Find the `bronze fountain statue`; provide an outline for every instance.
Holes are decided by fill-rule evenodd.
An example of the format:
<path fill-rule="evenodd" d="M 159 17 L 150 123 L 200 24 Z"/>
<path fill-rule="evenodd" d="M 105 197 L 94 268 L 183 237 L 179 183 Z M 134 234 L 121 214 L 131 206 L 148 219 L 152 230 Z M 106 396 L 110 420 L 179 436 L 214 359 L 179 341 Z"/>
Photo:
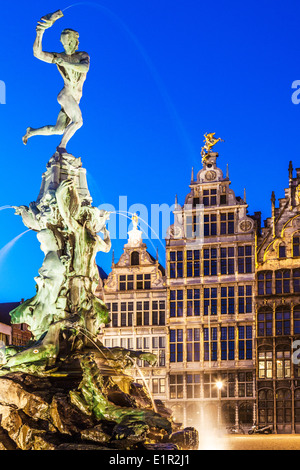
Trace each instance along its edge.
<path fill-rule="evenodd" d="M 95 258 L 98 252 L 108 252 L 112 246 L 106 225 L 110 213 L 93 207 L 80 157 L 76 158 L 66 151 L 66 144 L 83 123 L 79 104 L 82 94 L 82 88 L 89 66 L 89 57 L 87 53 L 78 51 L 78 33 L 66 28 L 60 38 L 66 52 L 50 53 L 42 51 L 42 38 L 45 30 L 64 14 L 60 11 L 45 16 L 38 22 L 36 39 L 34 45 L 34 55 L 41 60 L 56 64 L 64 80 L 64 87 L 57 98 L 62 107 L 56 125 L 43 127 L 39 129 L 28 128 L 22 142 L 26 144 L 29 137 L 37 135 L 64 134 L 55 154 L 49 159 L 37 200 L 26 206 L 15 207 L 16 214 L 20 215 L 26 227 L 36 232 L 45 258 L 36 278 L 36 295 L 21 304 L 11 312 L 11 322 L 17 324 L 26 323 L 33 337 L 26 347 L 7 346 L 5 362 L 0 369 L 0 402 L 1 428 L 6 434 L 6 440 L 0 436 L 0 446 L 25 450 L 50 449 L 122 448 L 126 449 L 155 447 L 178 448 L 179 441 L 182 448 L 195 448 L 197 444 L 197 432 L 193 430 L 178 431 L 169 411 L 162 405 L 159 413 L 146 389 L 137 385 L 125 371 L 138 358 L 155 365 L 156 358 L 152 354 L 120 348 L 106 348 L 99 339 L 101 328 L 110 321 L 108 309 L 105 304 L 95 293 L 100 280 Z M 7 387 L 14 389 L 7 398 Z"/>

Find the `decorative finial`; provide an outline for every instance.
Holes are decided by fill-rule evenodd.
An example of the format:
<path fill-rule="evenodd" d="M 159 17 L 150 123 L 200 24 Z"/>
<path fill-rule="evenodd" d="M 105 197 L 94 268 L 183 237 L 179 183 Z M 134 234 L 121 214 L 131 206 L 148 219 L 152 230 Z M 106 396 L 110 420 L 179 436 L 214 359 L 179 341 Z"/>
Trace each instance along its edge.
<path fill-rule="evenodd" d="M 195 182 L 194 181 L 194 169 L 192 166 L 191 177 L 191 183 Z"/>
<path fill-rule="evenodd" d="M 229 178 L 229 166 L 227 162 L 226 169 L 226 178 Z"/>
<path fill-rule="evenodd" d="M 271 201 L 272 205 L 275 205 L 275 202 L 276 200 L 274 191 L 272 191 L 271 196 Z"/>
<path fill-rule="evenodd" d="M 244 188 L 244 201 L 246 204 L 246 188 Z"/>
<path fill-rule="evenodd" d="M 288 169 L 289 173 L 289 178 L 292 179 L 293 177 L 293 169 L 292 160 L 291 162 L 290 160 Z"/>

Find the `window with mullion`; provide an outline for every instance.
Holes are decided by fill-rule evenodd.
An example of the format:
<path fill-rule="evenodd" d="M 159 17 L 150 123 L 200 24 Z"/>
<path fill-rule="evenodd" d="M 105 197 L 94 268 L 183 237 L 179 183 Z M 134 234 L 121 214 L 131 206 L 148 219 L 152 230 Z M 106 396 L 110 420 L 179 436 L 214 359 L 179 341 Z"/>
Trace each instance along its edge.
<path fill-rule="evenodd" d="M 183 315 L 183 290 L 171 290 L 170 293 L 170 317 L 182 317 Z"/>
<path fill-rule="evenodd" d="M 211 327 L 209 333 L 209 328 L 205 328 L 203 329 L 204 335 L 204 361 L 210 361 L 208 360 L 216 361 L 217 359 L 218 344 L 217 335 L 217 328 L 215 327 Z"/>
<path fill-rule="evenodd" d="M 235 312 L 235 303 L 234 286 L 229 286 L 227 287 L 221 287 L 221 314 L 234 314 Z"/>
<path fill-rule="evenodd" d="M 220 249 L 220 269 L 221 275 L 234 274 L 235 271 L 234 266 L 234 247 L 226 247 Z"/>
<path fill-rule="evenodd" d="M 291 327 L 290 316 L 290 311 L 287 309 L 283 307 L 279 307 L 276 309 L 275 316 L 275 328 L 276 336 L 289 335 L 290 335 L 291 331 L 289 330 L 291 330 L 290 325 Z"/>
<path fill-rule="evenodd" d="M 204 235 L 205 237 L 212 236 L 216 236 L 217 234 L 217 218 L 216 214 L 205 214 L 204 217 Z"/>
<path fill-rule="evenodd" d="M 175 251 L 171 251 L 170 254 L 170 278 L 182 278 L 183 276 L 183 252 L 182 250 L 179 250 Z"/>
<path fill-rule="evenodd" d="M 251 273 L 253 271 L 252 266 L 252 246 L 250 245 L 247 245 L 243 246 L 238 246 L 238 273 L 243 274 L 247 273 Z"/>
<path fill-rule="evenodd" d="M 272 271 L 262 271 L 264 272 L 260 272 L 257 274 L 258 286 L 258 295 L 271 295 L 272 293 Z"/>
<path fill-rule="evenodd" d="M 221 235 L 230 234 L 234 234 L 234 213 L 232 212 L 228 213 L 221 213 L 220 216 L 220 233 Z"/>
<path fill-rule="evenodd" d="M 187 331 L 187 362 L 199 362 L 200 360 L 200 329 L 198 328 L 188 328 Z"/>
<path fill-rule="evenodd" d="M 204 315 L 209 315 L 207 314 L 213 315 L 217 315 L 217 288 L 204 288 Z"/>
<path fill-rule="evenodd" d="M 181 329 L 171 329 L 170 332 L 170 362 L 183 362 L 183 330 Z"/>
<path fill-rule="evenodd" d="M 253 326 L 249 325 L 238 326 L 238 344 L 239 356 L 239 360 L 252 360 L 252 327 Z"/>
<path fill-rule="evenodd" d="M 188 289 L 187 292 L 187 316 L 199 316 L 200 314 L 200 289 Z"/>
<path fill-rule="evenodd" d="M 187 250 L 187 277 L 199 277 L 200 275 L 200 250 Z"/>
<path fill-rule="evenodd" d="M 213 276 L 217 275 L 217 248 L 204 248 L 203 251 L 203 256 L 204 260 L 203 263 L 204 269 L 204 273 L 203 271 L 204 276 Z"/>
<path fill-rule="evenodd" d="M 252 287 L 251 285 L 247 285 L 245 286 L 238 286 L 238 312 L 239 314 L 252 313 Z"/>
<path fill-rule="evenodd" d="M 257 321 L 257 334 L 259 337 L 268 336 L 272 336 L 273 334 L 273 314 L 271 310 L 267 310 L 269 311 L 262 311 L 258 312 Z"/>
<path fill-rule="evenodd" d="M 281 294 L 290 293 L 290 270 L 279 270 L 275 272 L 275 288 L 276 294 Z"/>

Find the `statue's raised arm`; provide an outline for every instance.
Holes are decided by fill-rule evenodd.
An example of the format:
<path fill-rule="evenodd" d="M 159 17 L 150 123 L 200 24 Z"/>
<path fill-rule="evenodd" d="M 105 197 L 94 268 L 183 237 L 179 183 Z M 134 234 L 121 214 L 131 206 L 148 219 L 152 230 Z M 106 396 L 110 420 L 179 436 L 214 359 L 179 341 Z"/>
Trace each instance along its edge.
<path fill-rule="evenodd" d="M 33 47 L 33 52 L 35 57 L 45 62 L 54 63 L 55 55 L 54 53 L 46 52 L 42 50 L 42 40 L 45 30 L 51 27 L 57 19 L 61 18 L 64 14 L 59 10 L 54 13 L 46 15 L 39 21 L 36 28 L 36 32 L 37 32 L 35 41 Z"/>

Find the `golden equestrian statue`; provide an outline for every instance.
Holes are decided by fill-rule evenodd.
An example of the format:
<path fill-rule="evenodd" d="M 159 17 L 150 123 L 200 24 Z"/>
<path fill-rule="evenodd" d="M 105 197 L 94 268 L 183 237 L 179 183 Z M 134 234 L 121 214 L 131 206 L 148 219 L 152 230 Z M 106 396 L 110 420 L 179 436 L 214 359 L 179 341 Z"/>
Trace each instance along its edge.
<path fill-rule="evenodd" d="M 215 133 L 207 133 L 209 134 L 204 134 L 204 136 L 205 140 L 202 142 L 205 142 L 205 144 L 202 148 L 201 150 L 202 162 L 204 162 L 207 158 L 208 155 L 215 144 L 220 141 L 223 142 L 225 141 L 220 138 L 215 138 Z"/>

